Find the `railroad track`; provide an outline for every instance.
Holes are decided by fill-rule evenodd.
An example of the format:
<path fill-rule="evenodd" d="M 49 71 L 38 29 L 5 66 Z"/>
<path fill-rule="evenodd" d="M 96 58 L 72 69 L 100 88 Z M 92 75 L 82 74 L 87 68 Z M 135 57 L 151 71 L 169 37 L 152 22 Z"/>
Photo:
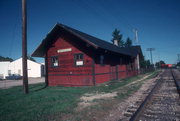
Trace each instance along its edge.
<path fill-rule="evenodd" d="M 176 69 L 177 70 L 172 71 L 174 70 L 171 70 L 172 75 L 176 86 L 177 88 L 177 90 L 180 96 L 180 71 Z"/>
<path fill-rule="evenodd" d="M 179 95 L 176 87 L 177 85 L 175 84 L 177 80 L 173 80 L 177 78 L 177 74 L 180 75 L 180 72 L 178 72 L 174 73 L 173 71 L 166 69 L 168 70 L 165 70 L 161 76 L 161 77 L 154 86 L 148 93 L 146 97 L 144 99 L 140 99 L 137 103 L 136 101 L 137 107 L 136 105 L 131 108 L 128 109 L 128 111 L 131 115 L 127 115 L 127 113 L 126 112 L 127 117 L 129 116 L 129 120 L 132 121 L 155 121 L 153 120 L 160 121 L 180 121 L 180 104 Z"/>

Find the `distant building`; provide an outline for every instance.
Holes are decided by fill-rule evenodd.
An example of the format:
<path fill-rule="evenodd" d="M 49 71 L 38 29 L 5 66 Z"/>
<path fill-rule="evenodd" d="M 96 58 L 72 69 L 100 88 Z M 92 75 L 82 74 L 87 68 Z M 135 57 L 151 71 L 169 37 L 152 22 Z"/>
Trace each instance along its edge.
<path fill-rule="evenodd" d="M 0 75 L 4 75 L 2 76 L 4 80 L 6 76 L 14 74 L 17 74 L 22 76 L 23 75 L 22 66 L 22 58 L 21 58 L 19 59 L 18 59 L 12 62 L 0 62 Z M 27 60 L 28 70 L 28 77 L 40 77 L 44 76 L 44 65 L 30 60 Z"/>
<path fill-rule="evenodd" d="M 53 86 L 57 85 L 72 86 L 89 86 L 98 84 L 113 80 L 115 80 L 137 75 L 140 68 L 139 64 L 139 60 L 143 57 L 142 52 L 140 46 L 136 46 L 124 48 L 112 44 L 72 28 L 62 24 L 57 24 L 45 38 L 31 56 L 38 57 L 45 57 L 46 76 L 45 80 L 47 85 Z"/>
<path fill-rule="evenodd" d="M 10 61 L 2 61 L 4 62 L 0 62 L 0 79 L 5 79 L 6 76 L 8 76 L 8 67 L 10 63 Z"/>

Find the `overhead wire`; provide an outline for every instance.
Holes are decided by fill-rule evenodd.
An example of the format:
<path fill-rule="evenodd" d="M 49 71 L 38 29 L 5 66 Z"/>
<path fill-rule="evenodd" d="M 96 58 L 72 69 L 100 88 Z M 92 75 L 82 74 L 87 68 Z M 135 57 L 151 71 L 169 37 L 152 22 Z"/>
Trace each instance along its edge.
<path fill-rule="evenodd" d="M 98 19 L 102 22 L 111 27 L 114 26 L 114 27 L 116 26 L 112 24 L 115 24 L 109 21 L 103 16 L 101 16 L 103 15 L 95 10 L 97 9 L 93 9 L 91 5 L 90 7 L 89 5 L 86 1 L 82 0 L 78 0 L 78 2 L 81 4 L 78 4 L 76 0 L 70 0 L 73 1 L 80 9 L 84 8 L 82 9 L 89 12 L 87 13 L 89 13 L 97 19 Z"/>
<path fill-rule="evenodd" d="M 12 39 L 10 39 L 9 53 L 8 56 L 12 58 L 12 53 L 14 48 L 16 37 L 16 35 L 18 24 L 22 23 L 18 20 L 20 20 L 20 16 L 19 12 L 16 12 L 15 15 L 14 21 L 14 25 L 12 31 Z M 21 6 L 17 6 L 17 8 L 20 7 Z M 17 10 L 19 9 L 16 9 L 16 11 Z"/>
<path fill-rule="evenodd" d="M 83 6 L 84 9 L 87 10 L 91 10 L 87 12 L 89 12 L 94 15 L 96 19 L 97 18 L 103 22 L 107 25 L 111 27 L 118 28 L 119 24 L 119 20 L 120 21 L 126 25 L 128 29 L 132 32 L 135 27 L 132 26 L 128 21 L 124 19 L 124 22 L 123 19 L 119 19 L 118 17 L 120 16 L 113 14 L 115 13 L 110 12 L 109 8 L 104 5 L 105 4 L 99 3 L 98 7 L 97 8 L 94 4 L 93 6 L 93 3 L 96 2 L 96 5 L 98 1 L 81 0 L 79 0 L 80 4 L 77 5 Z M 107 15 L 112 17 L 109 18 L 112 20 L 107 19 L 110 17 L 107 17 Z M 77 4 L 77 1 L 72 0 L 76 3 Z M 112 19 L 115 21 L 117 22 L 113 22 Z"/>

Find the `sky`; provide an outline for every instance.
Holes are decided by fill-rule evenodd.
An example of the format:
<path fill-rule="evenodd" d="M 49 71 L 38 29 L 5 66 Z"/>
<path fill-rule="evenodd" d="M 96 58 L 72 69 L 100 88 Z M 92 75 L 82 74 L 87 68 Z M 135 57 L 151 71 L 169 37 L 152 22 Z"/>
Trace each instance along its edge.
<path fill-rule="evenodd" d="M 161 60 L 165 61 L 167 63 L 172 64 L 176 63 L 178 59 L 177 54 L 180 54 L 180 38 L 179 40 L 180 32 L 180 0 L 27 0 L 27 28 L 28 54 L 31 55 L 41 42 L 51 30 L 56 23 L 61 23 L 91 35 L 107 41 L 111 42 L 112 37 L 112 33 L 115 28 L 119 29 L 121 34 L 123 35 L 123 40 L 126 40 L 128 36 L 133 40 L 133 44 L 136 45 L 135 36 L 133 30 L 136 29 L 138 30 L 138 36 L 139 44 L 141 45 L 143 53 L 146 59 L 150 59 L 150 53 L 146 48 L 156 48 L 152 53 L 154 63 Z M 22 54 L 22 19 L 21 0 L 0 0 L 0 56 L 10 57 L 14 59 L 20 58 Z M 42 62 L 45 60 L 41 58 L 35 58 L 38 62 Z"/>

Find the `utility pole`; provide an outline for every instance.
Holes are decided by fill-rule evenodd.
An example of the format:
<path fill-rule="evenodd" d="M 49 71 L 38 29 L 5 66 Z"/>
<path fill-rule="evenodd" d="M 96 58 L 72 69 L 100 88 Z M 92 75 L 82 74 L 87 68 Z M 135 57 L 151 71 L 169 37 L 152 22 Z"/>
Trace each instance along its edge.
<path fill-rule="evenodd" d="M 155 48 L 147 48 L 147 51 L 150 51 L 151 63 L 152 64 L 153 64 L 152 53 L 153 50 L 154 52 Z"/>
<path fill-rule="evenodd" d="M 26 0 L 22 0 L 22 59 L 23 75 L 23 91 L 26 95 L 28 92 L 28 80 L 27 65 L 27 18 L 26 13 L 27 15 L 26 6 Z"/>
<path fill-rule="evenodd" d="M 180 54 L 177 54 L 178 58 L 178 64 L 180 61 Z"/>

